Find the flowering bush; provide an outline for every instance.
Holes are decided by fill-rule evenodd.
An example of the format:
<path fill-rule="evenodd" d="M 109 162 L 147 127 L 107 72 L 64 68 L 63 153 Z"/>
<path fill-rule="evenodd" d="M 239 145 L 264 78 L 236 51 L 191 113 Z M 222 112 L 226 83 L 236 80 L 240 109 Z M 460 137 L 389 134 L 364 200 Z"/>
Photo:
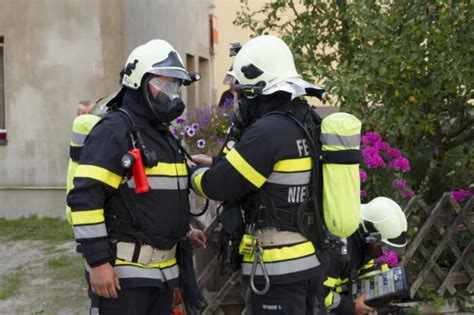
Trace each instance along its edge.
<path fill-rule="evenodd" d="M 398 265 L 398 255 L 395 251 L 391 250 L 383 250 L 383 255 L 382 255 L 375 259 L 376 264 L 380 265 L 385 264 L 386 264 L 391 268 L 397 267 Z"/>
<path fill-rule="evenodd" d="M 410 163 L 408 159 L 402 155 L 399 149 L 390 147 L 389 143 L 384 141 L 379 133 L 373 131 L 369 131 L 364 134 L 361 140 L 361 149 L 363 160 L 360 171 L 361 189 L 361 199 L 367 201 L 379 196 L 385 196 L 399 201 L 402 198 L 410 199 L 415 194 L 408 186 L 406 181 L 403 177 L 410 169 Z"/>
<path fill-rule="evenodd" d="M 216 106 L 201 108 L 191 111 L 189 111 L 182 116 L 176 119 L 175 123 L 171 126 L 171 130 L 176 137 L 184 144 L 191 154 L 203 153 L 211 156 L 216 155 L 223 144 L 230 124 L 230 112 L 232 108 L 232 102 L 229 101 L 224 103 L 220 108 Z"/>
<path fill-rule="evenodd" d="M 459 189 L 457 190 L 453 190 L 451 193 L 452 198 L 456 200 L 456 201 L 460 203 L 464 201 L 469 198 L 472 194 L 468 189 Z"/>

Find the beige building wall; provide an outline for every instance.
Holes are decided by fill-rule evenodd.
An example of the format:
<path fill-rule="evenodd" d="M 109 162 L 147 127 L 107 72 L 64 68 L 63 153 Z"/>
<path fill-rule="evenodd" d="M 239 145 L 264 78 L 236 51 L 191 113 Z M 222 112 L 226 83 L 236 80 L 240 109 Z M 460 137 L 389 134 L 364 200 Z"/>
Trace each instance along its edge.
<path fill-rule="evenodd" d="M 232 24 L 241 10 L 242 3 L 237 0 L 214 0 L 214 15 L 218 16 L 219 26 L 219 44 L 217 47 L 214 64 L 215 88 L 218 101 L 221 94 L 230 87 L 222 83 L 226 72 L 227 72 L 233 60 L 233 57 L 229 57 L 228 50 L 229 44 L 233 42 L 239 42 L 243 44 L 251 38 L 251 32 L 247 29 L 242 29 Z M 271 0 L 248 0 L 248 3 L 250 10 L 255 11 L 263 7 L 266 2 L 271 2 Z M 307 98 L 310 104 L 318 106 L 323 105 L 320 101 L 313 97 L 314 98 Z M 294 15 L 290 12 L 286 12 L 288 13 L 280 17 L 283 19 L 291 19 Z M 296 4 L 297 8 L 301 4 Z M 279 36 L 276 33 L 272 35 Z"/>
<path fill-rule="evenodd" d="M 4 36 L 6 127 L 8 134 L 8 145 L 0 145 L 0 217 L 11 218 L 33 214 L 41 216 L 63 216 L 65 203 L 65 189 L 71 127 L 78 101 L 84 99 L 95 99 L 109 94 L 118 88 L 119 73 L 128 54 L 134 46 L 159 37 L 169 40 L 186 60 L 186 54 L 209 60 L 207 67 L 212 67 L 209 49 L 208 1 L 178 0 L 172 1 L 90 0 L 0 0 L 0 36 Z M 202 102 L 196 92 L 196 103 L 210 103 L 210 91 Z M 209 91 L 213 77 L 207 79 Z M 184 29 L 183 35 L 178 32 Z"/>

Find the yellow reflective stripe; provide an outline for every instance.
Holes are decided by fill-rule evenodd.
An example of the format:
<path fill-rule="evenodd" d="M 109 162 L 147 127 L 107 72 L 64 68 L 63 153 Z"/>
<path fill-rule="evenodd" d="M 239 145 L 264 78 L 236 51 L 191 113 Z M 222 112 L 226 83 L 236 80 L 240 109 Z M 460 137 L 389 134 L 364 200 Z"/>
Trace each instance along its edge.
<path fill-rule="evenodd" d="M 311 170 L 312 166 L 312 161 L 311 157 L 304 157 L 306 158 L 301 158 L 282 160 L 278 161 L 274 166 L 273 171 L 284 172 L 293 172 L 306 171 Z"/>
<path fill-rule="evenodd" d="M 148 175 L 155 175 L 176 176 L 184 176 L 188 175 L 187 168 L 185 163 L 169 163 L 159 162 L 158 165 L 152 168 L 145 168 L 145 173 Z"/>
<path fill-rule="evenodd" d="M 122 177 L 104 168 L 98 166 L 92 165 L 86 165 L 80 164 L 77 168 L 75 173 L 74 178 L 78 177 L 82 177 L 91 178 L 97 180 L 106 184 L 114 188 L 118 188 L 121 182 Z"/>
<path fill-rule="evenodd" d="M 342 293 L 344 290 L 342 286 L 337 286 L 335 289 L 337 293 Z"/>
<path fill-rule="evenodd" d="M 95 224 L 104 222 L 104 210 L 102 209 L 93 209 L 95 210 L 73 211 L 71 213 L 71 220 L 73 225 L 90 224 Z"/>
<path fill-rule="evenodd" d="M 316 251 L 311 241 L 310 241 L 292 246 L 287 246 L 280 248 L 264 249 L 263 254 L 263 262 L 268 263 L 293 259 L 308 256 L 315 253 Z M 244 255 L 243 260 L 245 262 L 253 262 L 254 258 L 252 253 L 252 255 Z"/>
<path fill-rule="evenodd" d="M 173 258 L 167 261 L 163 262 L 154 263 L 146 265 L 143 264 L 130 262 L 122 260 L 117 258 L 115 261 L 115 265 L 117 266 L 122 265 L 131 265 L 143 268 L 151 269 L 154 268 L 159 268 L 161 269 L 169 267 L 174 265 L 178 262 L 174 256 Z"/>
<path fill-rule="evenodd" d="M 223 154 L 227 154 L 229 151 L 229 150 L 225 145 L 223 149 Z"/>
<path fill-rule="evenodd" d="M 325 307 L 327 308 L 331 306 L 332 305 L 334 293 L 331 291 L 326 297 L 324 301 Z"/>
<path fill-rule="evenodd" d="M 201 172 L 201 173 L 197 175 L 194 177 L 194 181 L 195 185 L 198 190 L 198 191 L 201 196 L 206 198 L 209 199 L 203 191 L 202 186 L 202 178 L 205 172 Z"/>
<path fill-rule="evenodd" d="M 361 270 L 368 269 L 373 267 L 375 263 L 375 260 L 373 259 L 371 260 L 367 263 L 361 267 Z"/>
<path fill-rule="evenodd" d="M 327 277 L 327 278 L 323 283 L 325 286 L 333 288 L 334 287 L 338 284 L 339 280 L 340 279 L 333 278 L 331 277 Z"/>
<path fill-rule="evenodd" d="M 384 272 L 390 270 L 389 266 L 387 266 L 389 265 L 385 263 L 381 265 L 381 270 Z"/>
<path fill-rule="evenodd" d="M 244 177 L 251 183 L 259 189 L 265 182 L 267 179 L 256 170 L 238 153 L 236 149 L 232 149 L 226 156 L 226 158 L 231 165 Z"/>

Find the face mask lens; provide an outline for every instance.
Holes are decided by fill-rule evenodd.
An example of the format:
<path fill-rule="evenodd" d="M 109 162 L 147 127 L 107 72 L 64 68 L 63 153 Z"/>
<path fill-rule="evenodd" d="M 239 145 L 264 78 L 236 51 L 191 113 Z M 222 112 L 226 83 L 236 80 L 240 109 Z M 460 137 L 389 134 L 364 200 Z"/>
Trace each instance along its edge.
<path fill-rule="evenodd" d="M 155 98 L 161 93 L 164 93 L 171 100 L 181 97 L 181 81 L 176 79 L 161 77 L 154 77 L 148 82 L 148 86 L 150 94 Z"/>

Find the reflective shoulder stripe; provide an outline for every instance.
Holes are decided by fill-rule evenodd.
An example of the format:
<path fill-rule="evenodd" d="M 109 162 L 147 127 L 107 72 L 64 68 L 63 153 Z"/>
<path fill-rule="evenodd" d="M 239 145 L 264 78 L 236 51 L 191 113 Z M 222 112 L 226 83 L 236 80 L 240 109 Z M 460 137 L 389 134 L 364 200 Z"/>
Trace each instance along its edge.
<path fill-rule="evenodd" d="M 302 257 L 308 256 L 315 253 L 316 251 L 311 241 L 306 242 L 291 246 L 287 246 L 280 248 L 264 249 L 263 254 L 263 262 L 268 263 L 289 260 Z M 243 260 L 245 262 L 253 262 L 254 258 L 253 255 L 244 255 Z"/>
<path fill-rule="evenodd" d="M 334 278 L 330 277 L 326 277 L 328 278 L 322 283 L 327 287 L 329 287 L 333 288 L 337 285 L 339 281 L 338 281 L 339 279 Z"/>
<path fill-rule="evenodd" d="M 85 139 L 87 136 L 87 134 L 82 134 L 74 132 L 73 131 L 71 138 L 71 145 L 74 146 L 82 146 L 84 143 Z"/>
<path fill-rule="evenodd" d="M 351 147 L 359 147 L 360 143 L 360 138 L 361 140 L 360 134 L 358 134 L 346 136 L 335 134 L 320 134 L 320 139 L 324 149 L 324 145 L 334 146 Z"/>
<path fill-rule="evenodd" d="M 361 267 L 360 270 L 364 270 L 374 267 L 375 263 L 375 261 L 376 260 L 372 259 Z"/>
<path fill-rule="evenodd" d="M 201 169 L 200 169 L 193 174 L 191 180 L 191 184 L 195 191 L 201 196 L 205 198 L 209 199 L 203 191 L 202 186 L 202 178 L 206 170 L 207 172 L 208 168 L 203 168 Z"/>
<path fill-rule="evenodd" d="M 230 150 L 226 157 L 226 158 L 231 165 L 245 178 L 256 187 L 259 188 L 266 182 L 266 178 L 262 175 L 256 170 L 239 154 L 235 148 Z"/>
<path fill-rule="evenodd" d="M 104 210 L 102 209 L 93 209 L 95 210 L 73 211 L 71 213 L 71 220 L 73 225 L 91 224 L 95 224 L 99 223 L 104 222 Z"/>
<path fill-rule="evenodd" d="M 223 149 L 223 154 L 226 154 L 224 155 L 228 154 L 229 150 L 225 145 Z"/>
<path fill-rule="evenodd" d="M 169 163 L 159 162 L 158 165 L 152 168 L 145 168 L 145 173 L 148 175 L 154 175 L 175 176 L 184 176 L 188 175 L 187 168 L 185 163 Z"/>
<path fill-rule="evenodd" d="M 273 171 L 280 172 L 297 172 L 310 171 L 312 167 L 312 158 L 310 157 L 303 157 L 305 158 L 301 158 L 282 160 L 278 161 L 274 166 Z"/>
<path fill-rule="evenodd" d="M 106 184 L 116 189 L 121 184 L 122 177 L 104 168 L 97 166 L 93 165 L 89 165 L 79 164 L 77 168 L 75 173 L 74 178 L 79 177 L 91 178 L 97 180 Z"/>

